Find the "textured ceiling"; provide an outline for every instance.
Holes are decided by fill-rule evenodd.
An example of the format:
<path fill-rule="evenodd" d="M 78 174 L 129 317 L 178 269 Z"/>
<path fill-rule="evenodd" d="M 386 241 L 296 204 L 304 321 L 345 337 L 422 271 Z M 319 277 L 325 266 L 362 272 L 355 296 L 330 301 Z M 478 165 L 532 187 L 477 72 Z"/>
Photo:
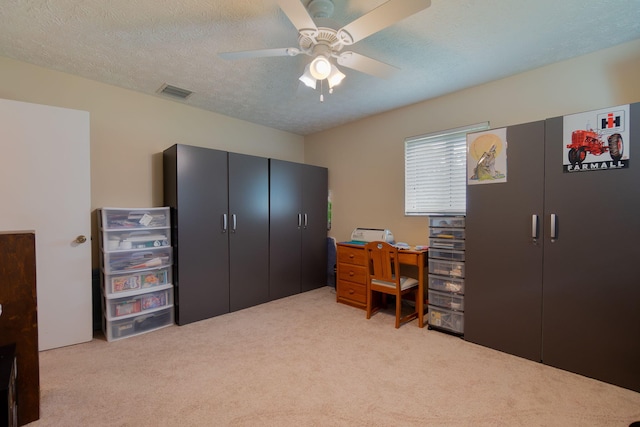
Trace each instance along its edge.
<path fill-rule="evenodd" d="M 193 91 L 193 95 L 181 102 L 236 118 L 303 135 L 323 130 L 368 116 L 640 38 L 640 0 L 433 0 L 430 7 L 358 42 L 348 49 L 397 67 L 401 70 L 389 79 L 382 79 L 341 67 L 347 78 L 321 104 L 318 93 L 297 81 L 309 57 L 304 55 L 227 61 L 218 57 L 217 52 L 290 47 L 298 47 L 296 29 L 273 0 L 3 0 L 0 10 L 0 55 L 156 96 L 159 88 L 165 83 Z M 334 0 L 335 10 L 332 18 L 315 20 L 317 25 L 337 29 L 382 4 L 385 0 Z"/>

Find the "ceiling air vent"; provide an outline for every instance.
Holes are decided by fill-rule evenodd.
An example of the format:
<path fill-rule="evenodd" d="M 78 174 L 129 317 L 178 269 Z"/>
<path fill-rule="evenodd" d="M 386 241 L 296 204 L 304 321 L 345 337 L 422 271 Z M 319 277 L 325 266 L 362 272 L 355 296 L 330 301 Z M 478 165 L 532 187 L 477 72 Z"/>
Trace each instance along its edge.
<path fill-rule="evenodd" d="M 163 84 L 157 91 L 160 94 L 170 96 L 176 98 L 182 99 L 186 99 L 194 92 L 167 84 Z"/>

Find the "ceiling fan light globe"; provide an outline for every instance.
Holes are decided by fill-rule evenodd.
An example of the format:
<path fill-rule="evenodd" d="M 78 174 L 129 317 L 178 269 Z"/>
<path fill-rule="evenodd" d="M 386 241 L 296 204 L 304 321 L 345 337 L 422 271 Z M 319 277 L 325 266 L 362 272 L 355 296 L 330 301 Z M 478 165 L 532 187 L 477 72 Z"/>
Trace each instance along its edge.
<path fill-rule="evenodd" d="M 328 82 L 329 86 L 331 89 L 341 83 L 342 80 L 346 77 L 337 67 L 332 65 L 330 74 L 328 77 Z"/>
<path fill-rule="evenodd" d="M 332 65 L 326 57 L 319 55 L 311 62 L 310 67 L 310 72 L 313 77 L 318 80 L 323 80 L 327 78 L 330 74 L 332 69 Z"/>
<path fill-rule="evenodd" d="M 307 86 L 315 90 L 316 89 L 317 81 L 311 74 L 310 71 L 310 66 L 308 63 L 307 65 L 304 72 L 299 78 L 299 80 Z"/>

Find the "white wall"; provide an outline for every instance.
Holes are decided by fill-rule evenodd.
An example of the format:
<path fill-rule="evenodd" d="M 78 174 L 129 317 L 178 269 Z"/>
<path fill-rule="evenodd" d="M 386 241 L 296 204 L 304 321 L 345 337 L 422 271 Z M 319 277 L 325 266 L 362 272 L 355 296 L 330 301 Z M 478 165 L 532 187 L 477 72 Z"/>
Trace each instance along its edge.
<path fill-rule="evenodd" d="M 6 58 L 0 57 L 0 98 L 50 105 L 89 111 L 91 131 L 91 151 L 92 209 L 106 206 L 117 207 L 135 207 L 158 206 L 162 204 L 162 168 L 161 151 L 177 143 L 214 148 L 228 151 L 299 162 L 304 160 L 304 137 L 195 108 L 163 97 L 147 95 Z"/>
<path fill-rule="evenodd" d="M 305 159 L 307 163 L 322 165 L 329 168 L 329 187 L 332 192 L 333 211 L 331 235 L 339 241 L 348 240 L 354 227 L 389 228 L 397 240 L 413 244 L 427 244 L 427 220 L 423 217 L 404 217 L 404 139 L 408 137 L 488 121 L 492 128 L 496 128 L 610 106 L 640 101 L 640 39 L 622 45 L 548 66 L 366 119 L 305 137 Z"/>
<path fill-rule="evenodd" d="M 304 139 L 300 136 L 191 107 L 185 104 L 158 96 L 151 96 L 17 61 L 0 56 L 0 98 L 88 111 L 90 115 L 91 163 L 91 198 L 93 265 L 98 266 L 97 231 L 94 210 L 101 207 L 140 207 L 159 206 L 163 205 L 162 172 L 162 151 L 176 143 L 200 146 L 240 153 L 300 162 L 304 161 Z"/>

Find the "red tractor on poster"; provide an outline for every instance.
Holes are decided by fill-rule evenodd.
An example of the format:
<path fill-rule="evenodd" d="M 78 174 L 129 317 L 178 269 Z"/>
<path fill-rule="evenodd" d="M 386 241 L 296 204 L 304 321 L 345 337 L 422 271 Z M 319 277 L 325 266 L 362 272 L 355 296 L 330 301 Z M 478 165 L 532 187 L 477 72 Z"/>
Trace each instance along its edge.
<path fill-rule="evenodd" d="M 592 129 L 588 130 L 577 130 L 572 132 L 571 144 L 567 145 L 569 149 L 568 158 L 572 166 L 582 164 L 586 157 L 587 152 L 598 156 L 608 151 L 611 157 L 614 161 L 618 161 L 622 158 L 623 152 L 623 140 L 621 134 L 617 133 L 611 134 L 607 139 L 607 144 L 601 139 L 601 135 Z"/>

